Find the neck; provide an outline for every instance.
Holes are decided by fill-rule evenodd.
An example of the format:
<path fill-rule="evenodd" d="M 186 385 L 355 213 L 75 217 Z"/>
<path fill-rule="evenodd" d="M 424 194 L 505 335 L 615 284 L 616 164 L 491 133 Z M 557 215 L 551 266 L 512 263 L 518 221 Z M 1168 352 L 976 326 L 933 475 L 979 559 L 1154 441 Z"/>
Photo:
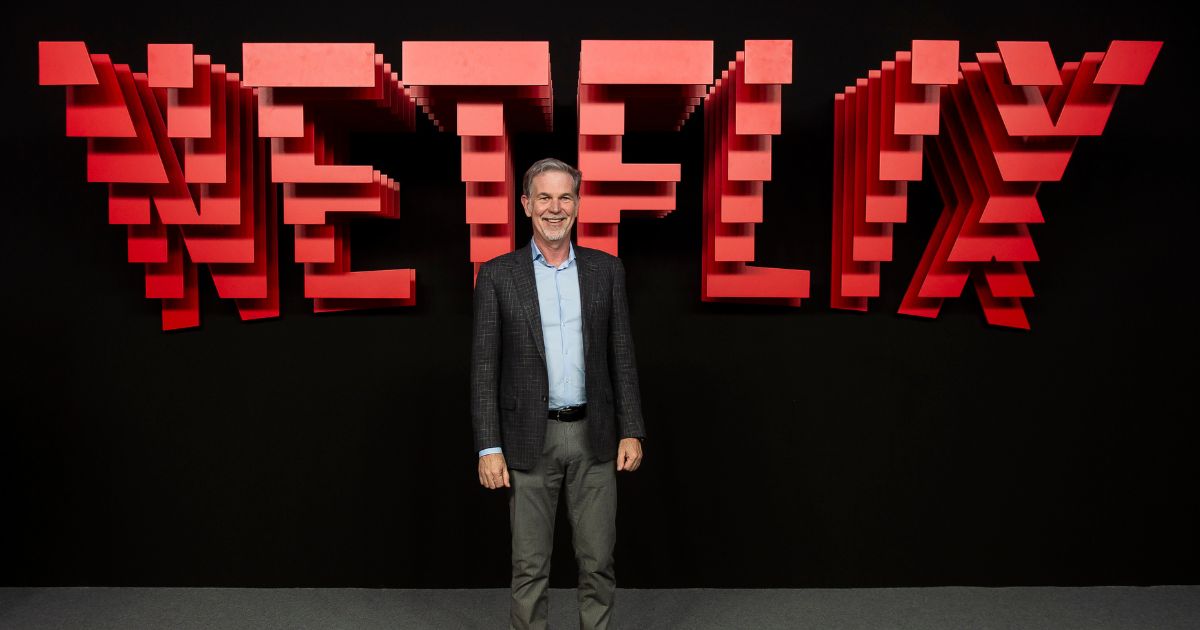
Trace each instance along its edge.
<path fill-rule="evenodd" d="M 564 238 L 555 242 L 551 242 L 540 239 L 535 233 L 534 242 L 541 253 L 548 263 L 552 265 L 557 266 L 563 263 L 568 258 L 570 250 L 570 238 Z"/>

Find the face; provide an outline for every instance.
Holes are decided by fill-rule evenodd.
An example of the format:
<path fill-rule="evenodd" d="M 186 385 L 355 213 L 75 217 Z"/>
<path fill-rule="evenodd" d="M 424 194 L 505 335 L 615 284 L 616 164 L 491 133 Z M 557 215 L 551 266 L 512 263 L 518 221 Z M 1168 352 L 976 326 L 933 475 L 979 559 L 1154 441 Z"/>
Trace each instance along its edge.
<path fill-rule="evenodd" d="M 579 200 L 575 194 L 571 176 L 561 171 L 547 171 L 533 178 L 531 182 L 529 196 L 522 195 L 521 200 L 526 215 L 531 218 L 535 236 L 546 242 L 553 243 L 568 238 L 577 215 Z"/>

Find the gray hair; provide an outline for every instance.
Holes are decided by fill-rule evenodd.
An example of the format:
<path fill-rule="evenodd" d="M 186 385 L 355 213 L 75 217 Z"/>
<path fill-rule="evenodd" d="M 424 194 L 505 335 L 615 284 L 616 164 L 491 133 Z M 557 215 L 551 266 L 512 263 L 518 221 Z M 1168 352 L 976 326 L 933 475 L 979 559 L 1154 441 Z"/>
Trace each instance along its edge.
<path fill-rule="evenodd" d="M 582 176 L 580 171 L 566 163 L 560 160 L 553 158 L 544 158 L 534 163 L 526 172 L 523 179 L 523 196 L 529 196 L 531 185 L 533 178 L 544 173 L 552 171 L 556 171 L 565 173 L 571 177 L 573 181 L 574 196 L 579 197 Z"/>

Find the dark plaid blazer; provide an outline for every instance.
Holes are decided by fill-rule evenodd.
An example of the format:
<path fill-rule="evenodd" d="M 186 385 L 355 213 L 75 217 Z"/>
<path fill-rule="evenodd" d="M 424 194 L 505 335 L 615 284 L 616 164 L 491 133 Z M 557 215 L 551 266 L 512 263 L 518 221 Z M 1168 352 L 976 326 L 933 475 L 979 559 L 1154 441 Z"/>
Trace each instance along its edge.
<path fill-rule="evenodd" d="M 471 382 L 471 407 L 475 452 L 491 446 L 501 446 L 508 466 L 522 471 L 532 468 L 542 453 L 546 429 L 549 388 L 541 320 L 531 249 L 527 246 L 482 264 L 475 286 Z M 602 462 L 615 459 L 619 438 L 645 438 L 635 357 L 626 295 L 624 267 L 618 258 L 600 251 L 575 245 L 581 304 L 589 438 L 592 451 Z"/>

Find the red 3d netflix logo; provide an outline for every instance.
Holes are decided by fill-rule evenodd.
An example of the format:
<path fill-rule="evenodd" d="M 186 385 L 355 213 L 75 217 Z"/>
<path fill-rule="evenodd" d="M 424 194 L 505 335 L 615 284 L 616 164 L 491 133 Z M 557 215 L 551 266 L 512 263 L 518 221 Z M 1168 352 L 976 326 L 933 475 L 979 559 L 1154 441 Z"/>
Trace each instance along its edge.
<path fill-rule="evenodd" d="M 513 249 L 517 186 L 508 143 L 513 132 L 552 130 L 553 103 L 548 42 L 404 42 L 400 73 L 368 44 L 244 44 L 241 76 L 185 44 L 149 44 L 146 73 L 88 51 L 84 42 L 40 42 L 39 84 L 66 86 L 66 135 L 87 138 L 87 181 L 108 184 L 110 223 L 127 226 L 128 261 L 145 265 L 146 297 L 161 300 L 164 330 L 199 325 L 197 264 L 206 263 L 219 296 L 233 299 L 243 320 L 279 316 L 277 208 L 281 183 L 283 224 L 292 226 L 296 261 L 304 265 L 304 289 L 317 311 L 411 305 L 415 300 L 415 269 L 350 271 L 350 218 L 399 216 L 399 181 L 367 165 L 340 164 L 347 132 L 414 130 L 419 108 L 439 130 L 452 129 L 461 139 L 461 168 L 472 263 L 477 265 Z M 1028 329 L 1021 300 L 1034 295 L 1023 264 L 1039 260 L 1026 224 L 1044 221 L 1036 197 L 1041 182 L 1060 180 L 1079 136 L 1101 136 L 1121 85 L 1143 85 L 1162 42 L 1112 41 L 1107 51 L 1058 65 L 1047 42 L 999 42 L 997 50 L 960 64 L 958 41 L 918 41 L 835 97 L 832 307 L 865 311 L 879 293 L 880 264 L 891 260 L 892 225 L 906 221 L 907 182 L 920 180 L 925 158 L 946 204 L 899 310 L 904 314 L 934 318 L 945 298 L 960 297 L 970 279 L 990 324 Z M 771 180 L 771 136 L 782 134 L 782 85 L 791 83 L 791 40 L 750 40 L 714 81 L 712 41 L 581 41 L 578 86 L 578 164 L 585 177 L 578 232 L 579 243 L 616 253 L 622 211 L 664 216 L 675 209 L 680 164 L 630 164 L 621 159 L 625 130 L 677 130 L 702 107 L 705 138 L 703 196 L 702 299 L 798 303 L 809 296 L 809 271 L 754 266 L 754 229 L 763 219 L 764 183 Z"/>

